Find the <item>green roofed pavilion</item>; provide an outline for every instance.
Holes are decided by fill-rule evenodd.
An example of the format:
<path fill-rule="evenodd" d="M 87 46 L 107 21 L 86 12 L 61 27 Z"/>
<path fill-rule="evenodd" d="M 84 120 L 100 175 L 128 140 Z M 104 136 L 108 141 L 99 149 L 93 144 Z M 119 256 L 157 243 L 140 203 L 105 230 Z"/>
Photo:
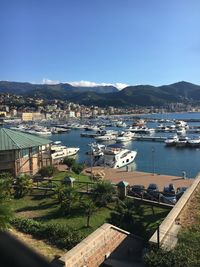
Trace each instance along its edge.
<path fill-rule="evenodd" d="M 31 134 L 23 133 L 19 131 L 9 129 L 5 128 L 0 128 L 0 151 L 11 150 L 17 150 L 27 148 L 35 147 L 52 143 L 52 141 L 47 139 L 36 136 Z"/>
<path fill-rule="evenodd" d="M 23 133 L 19 131 L 5 128 L 0 128 L 0 172 L 11 172 L 16 176 L 22 174 L 36 174 L 41 167 L 52 165 L 51 146 L 52 141 L 45 138 L 39 137 L 31 134 Z"/>

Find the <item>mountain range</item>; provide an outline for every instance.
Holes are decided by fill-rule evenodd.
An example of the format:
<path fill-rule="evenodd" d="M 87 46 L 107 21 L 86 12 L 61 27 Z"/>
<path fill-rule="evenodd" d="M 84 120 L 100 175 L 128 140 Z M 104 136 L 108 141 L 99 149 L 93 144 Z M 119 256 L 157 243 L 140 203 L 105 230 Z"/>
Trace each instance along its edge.
<path fill-rule="evenodd" d="M 18 82 L 0 81 L 0 93 L 11 93 L 28 97 L 33 97 L 42 98 L 47 100 L 58 99 L 86 105 L 95 105 L 103 107 L 110 106 L 120 107 L 147 106 L 161 106 L 170 103 L 174 103 L 178 102 L 183 103 L 195 103 L 200 102 L 200 86 L 184 81 L 168 85 L 158 86 L 145 85 L 129 86 L 119 91 L 116 87 L 112 86 L 77 87 L 71 85 L 67 83 L 62 83 L 53 85 L 45 84 L 35 84 Z"/>

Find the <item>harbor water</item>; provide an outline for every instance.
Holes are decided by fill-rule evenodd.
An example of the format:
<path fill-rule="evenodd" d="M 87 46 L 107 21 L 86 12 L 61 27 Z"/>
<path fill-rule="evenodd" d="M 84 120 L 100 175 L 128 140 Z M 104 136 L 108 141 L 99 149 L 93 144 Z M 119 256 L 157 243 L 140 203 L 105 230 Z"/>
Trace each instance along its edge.
<path fill-rule="evenodd" d="M 200 148 L 186 148 L 166 147 L 164 142 L 138 141 L 134 140 L 124 144 L 126 148 L 137 151 L 137 155 L 134 164 L 129 167 L 133 170 L 148 172 L 160 174 L 165 174 L 178 176 L 182 176 L 183 172 L 186 172 L 186 176 L 190 178 L 194 178 L 200 170 Z M 80 162 L 85 162 L 86 158 L 86 152 L 90 149 L 88 144 L 96 141 L 92 138 L 84 138 L 79 135 L 85 131 L 83 130 L 71 130 L 70 132 L 61 134 L 55 134 L 50 137 L 53 141 L 61 141 L 65 145 L 71 147 L 79 147 L 80 149 L 77 159 Z M 173 113 L 169 114 L 158 114 L 144 115 L 145 118 L 168 119 L 168 120 L 175 119 L 200 119 L 200 113 L 181 113 L 179 114 Z M 150 127 L 155 127 L 156 122 L 152 122 L 147 125 Z M 162 136 L 167 135 L 166 133 L 156 133 L 156 135 Z M 200 125 L 200 121 L 199 123 L 190 123 L 190 125 Z M 123 130 L 118 128 L 116 130 Z M 109 128 L 111 129 L 115 129 L 117 128 Z"/>

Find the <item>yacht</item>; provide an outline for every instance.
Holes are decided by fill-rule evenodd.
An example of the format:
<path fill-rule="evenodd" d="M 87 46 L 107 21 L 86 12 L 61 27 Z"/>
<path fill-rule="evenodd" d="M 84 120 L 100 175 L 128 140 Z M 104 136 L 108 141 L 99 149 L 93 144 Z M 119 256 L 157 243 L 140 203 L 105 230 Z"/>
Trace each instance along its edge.
<path fill-rule="evenodd" d="M 115 140 L 116 138 L 116 136 L 112 134 L 107 134 L 100 136 L 96 136 L 95 139 L 96 141 L 101 142 Z"/>
<path fill-rule="evenodd" d="M 187 144 L 189 140 L 189 138 L 187 137 L 179 137 L 177 141 L 175 141 L 176 146 L 179 147 L 185 147 Z"/>
<path fill-rule="evenodd" d="M 200 145 L 200 137 L 199 136 L 196 136 L 192 137 L 192 138 L 188 140 L 188 145 L 191 147 L 199 147 Z"/>
<path fill-rule="evenodd" d="M 116 137 L 116 142 L 120 142 L 118 143 L 124 142 L 128 142 L 132 140 L 135 134 L 131 132 L 121 132 L 117 138 Z"/>
<path fill-rule="evenodd" d="M 171 146 L 175 145 L 178 140 L 178 136 L 176 135 L 170 135 L 165 141 L 165 145 L 167 146 Z"/>
<path fill-rule="evenodd" d="M 126 123 L 122 121 L 118 121 L 116 124 L 116 127 L 124 127 L 124 128 L 128 125 Z"/>
<path fill-rule="evenodd" d="M 95 137 L 96 141 L 100 142 L 107 141 L 115 140 L 117 135 L 118 135 L 118 131 L 110 130 L 99 130 L 101 131 L 97 131 L 97 136 Z"/>
<path fill-rule="evenodd" d="M 181 127 L 177 129 L 176 132 L 178 135 L 185 135 L 186 133 L 186 129 L 182 127 Z"/>
<path fill-rule="evenodd" d="M 137 154 L 137 152 L 119 147 L 114 147 L 110 146 L 106 147 L 106 146 L 94 143 L 90 145 L 91 149 L 90 150 L 87 154 L 89 156 L 88 161 L 90 165 L 95 166 L 101 166 L 113 168 L 120 168 L 125 166 L 133 162 Z"/>
<path fill-rule="evenodd" d="M 137 119 L 139 120 L 134 121 L 132 125 L 133 127 L 137 126 L 141 127 L 146 125 L 146 124 L 145 120 L 141 119 Z"/>
<path fill-rule="evenodd" d="M 137 126 L 133 126 L 129 127 L 127 131 L 129 131 L 133 133 L 142 134 L 151 134 L 155 132 L 155 129 L 146 127 L 147 126 L 141 126 L 143 127 Z"/>
<path fill-rule="evenodd" d="M 62 145 L 60 141 L 57 141 L 53 143 L 51 147 L 51 155 L 53 160 L 61 160 L 65 158 L 66 157 L 70 157 L 76 155 L 80 149 L 76 147 L 67 147 L 63 145 Z"/>
<path fill-rule="evenodd" d="M 175 121 L 176 128 L 183 128 L 188 129 L 189 127 L 187 123 L 184 121 L 179 120 Z"/>
<path fill-rule="evenodd" d="M 95 125 L 91 126 L 89 126 L 85 127 L 85 130 L 88 131 L 97 131 L 101 130 L 101 128 Z"/>
<path fill-rule="evenodd" d="M 104 166 L 107 166 L 115 169 L 123 167 L 133 162 L 138 152 L 122 148 L 117 148 L 109 147 L 104 150 Z"/>

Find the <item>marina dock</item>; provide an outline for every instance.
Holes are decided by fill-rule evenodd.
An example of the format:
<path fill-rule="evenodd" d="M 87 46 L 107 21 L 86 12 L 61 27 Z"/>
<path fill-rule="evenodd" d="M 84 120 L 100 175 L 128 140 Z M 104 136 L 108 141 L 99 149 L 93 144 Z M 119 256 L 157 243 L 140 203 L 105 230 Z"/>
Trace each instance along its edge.
<path fill-rule="evenodd" d="M 129 185 L 139 185 L 137 184 L 144 185 L 146 189 L 150 183 L 156 183 L 160 191 L 162 191 L 164 187 L 165 186 L 169 185 L 171 183 L 176 187 L 174 188 L 183 187 L 188 187 L 193 184 L 194 179 L 184 179 L 180 176 L 173 176 L 161 174 L 156 174 L 144 172 L 135 171 L 131 172 L 124 170 L 120 169 L 116 169 L 99 167 L 93 167 L 94 172 L 103 171 L 105 174 L 105 180 L 108 180 L 116 184 L 121 181 L 123 180 L 129 183 Z M 87 168 L 85 172 L 88 176 L 91 172 L 91 168 Z"/>
<path fill-rule="evenodd" d="M 140 141 L 144 141 L 159 142 L 164 142 L 166 139 L 166 137 L 158 136 L 154 136 L 140 135 L 136 135 L 133 137 L 133 141 L 134 139 Z"/>

